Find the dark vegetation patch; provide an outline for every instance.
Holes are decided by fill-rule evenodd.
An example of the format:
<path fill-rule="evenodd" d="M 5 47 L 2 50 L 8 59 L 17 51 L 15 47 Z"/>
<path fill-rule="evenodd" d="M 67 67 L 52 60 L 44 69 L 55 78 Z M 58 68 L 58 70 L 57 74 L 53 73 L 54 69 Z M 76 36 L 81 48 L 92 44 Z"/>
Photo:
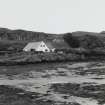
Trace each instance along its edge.
<path fill-rule="evenodd" d="M 32 99 L 36 99 L 36 96 L 39 94 L 35 93 L 34 94 L 35 94 L 37 95 L 33 97 L 32 95 L 33 93 L 31 93 L 24 91 L 24 90 L 13 87 L 1 85 L 0 88 L 0 105 L 34 105 L 32 101 Z M 24 94 L 19 94 L 19 93 L 23 93 Z M 35 105 L 37 105 L 36 103 Z"/>
<path fill-rule="evenodd" d="M 10 54 L 6 56 L 0 56 L 0 64 L 3 65 L 3 64 L 6 65 L 13 65 L 20 64 L 18 65 L 28 64 L 43 63 L 44 62 L 48 63 L 49 62 L 55 62 L 70 61 L 74 61 L 74 60 L 78 61 L 80 58 L 80 56 L 76 54 L 68 53 L 70 54 L 62 53 L 63 54 L 55 53 L 47 53 L 37 54 L 30 52 L 22 52 L 18 53 Z"/>
<path fill-rule="evenodd" d="M 63 36 L 65 37 L 63 37 L 66 42 L 73 48 L 78 48 L 79 47 L 87 49 L 103 48 L 104 48 L 105 45 L 103 40 L 100 38 L 98 36 L 87 33 L 83 34 L 85 35 L 76 36 L 72 34 L 74 33 L 68 33 Z"/>
<path fill-rule="evenodd" d="M 21 51 L 25 46 L 28 42 L 26 41 L 17 41 L 13 40 L 15 41 L 7 40 L 0 40 L 0 53 L 1 55 L 3 51 L 6 52 L 6 51 L 9 52 L 10 50 L 11 54 L 13 52 Z"/>
<path fill-rule="evenodd" d="M 105 75 L 105 69 L 97 69 L 99 68 L 95 69 L 91 69 L 91 68 L 87 70 L 80 70 L 75 72 L 75 74 L 82 75 L 92 74 L 101 75 Z"/>
<path fill-rule="evenodd" d="M 71 96 L 73 95 L 74 96 L 87 98 L 91 98 L 95 99 L 101 104 L 105 103 L 105 97 L 104 99 L 105 95 L 105 84 L 99 85 L 88 85 L 78 84 L 67 83 L 63 84 L 53 84 L 51 88 L 52 89 L 54 90 L 52 91 L 58 92 L 62 94 L 67 94 Z"/>
<path fill-rule="evenodd" d="M 24 65 L 20 66 L 22 65 L 16 65 L 12 66 L 14 65 L 10 66 L 0 66 L 0 75 L 5 75 L 9 76 L 21 74 L 22 72 L 22 74 L 28 72 L 32 71 L 39 72 L 46 72 L 46 70 L 51 70 L 49 71 L 54 70 L 58 70 L 56 69 L 60 67 L 61 68 L 65 68 L 66 67 L 64 62 L 56 63 L 55 62 L 50 64 L 46 63 L 36 64 Z"/>
<path fill-rule="evenodd" d="M 63 38 L 64 38 L 65 42 L 67 42 L 69 45 L 70 46 L 73 48 L 77 48 L 80 47 L 80 43 L 78 39 L 76 39 L 78 38 L 74 36 L 73 37 L 71 33 L 66 33 L 68 34 L 65 34 Z"/>
<path fill-rule="evenodd" d="M 100 78 L 96 77 L 98 78 L 91 78 L 93 79 L 100 80 L 105 78 L 98 77 Z"/>
<path fill-rule="evenodd" d="M 24 65 L 29 64 L 44 63 L 51 63 L 56 62 L 54 63 L 62 62 L 75 61 L 79 62 L 77 61 L 87 61 L 102 60 L 100 61 L 105 60 L 105 57 L 103 55 L 99 55 L 97 56 L 93 55 L 85 56 L 85 55 L 75 50 L 75 53 L 55 53 L 57 52 L 51 53 L 39 53 L 37 54 L 33 52 L 18 52 L 11 54 L 7 54 L 4 56 L 0 56 L 0 63 L 1 67 L 3 65 Z"/>
<path fill-rule="evenodd" d="M 5 85 L 1 85 L 0 88 L 0 105 L 57 105 L 57 103 L 51 100 L 47 100 L 37 99 L 41 97 L 42 96 L 38 93 L 37 93 L 33 92 L 35 93 L 27 91 L 17 88 Z M 70 103 L 60 102 L 60 105 L 80 105 L 76 103 Z"/>

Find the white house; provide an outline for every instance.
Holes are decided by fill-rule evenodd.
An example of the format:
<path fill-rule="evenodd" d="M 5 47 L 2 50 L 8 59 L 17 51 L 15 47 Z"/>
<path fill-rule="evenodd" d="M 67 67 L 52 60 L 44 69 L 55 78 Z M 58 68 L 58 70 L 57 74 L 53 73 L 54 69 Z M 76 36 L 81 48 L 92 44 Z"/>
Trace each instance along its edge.
<path fill-rule="evenodd" d="M 31 42 L 27 44 L 23 50 L 24 51 L 29 51 L 33 50 L 37 51 L 50 52 L 53 48 L 52 49 L 48 47 L 46 43 L 42 41 L 38 41 L 40 42 Z"/>

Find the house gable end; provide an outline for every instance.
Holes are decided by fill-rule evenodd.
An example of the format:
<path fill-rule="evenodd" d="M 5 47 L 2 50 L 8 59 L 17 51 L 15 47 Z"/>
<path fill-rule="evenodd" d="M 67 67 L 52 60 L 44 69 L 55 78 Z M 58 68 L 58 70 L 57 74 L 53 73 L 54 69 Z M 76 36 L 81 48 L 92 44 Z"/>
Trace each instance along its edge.
<path fill-rule="evenodd" d="M 41 51 L 46 52 L 50 52 L 50 50 L 44 42 L 42 41 L 38 47 L 38 50 Z"/>
<path fill-rule="evenodd" d="M 42 41 L 38 42 L 31 42 L 27 44 L 23 50 L 26 51 L 31 51 L 33 48 L 36 52 L 37 51 L 50 52 L 50 49 L 45 42 Z"/>

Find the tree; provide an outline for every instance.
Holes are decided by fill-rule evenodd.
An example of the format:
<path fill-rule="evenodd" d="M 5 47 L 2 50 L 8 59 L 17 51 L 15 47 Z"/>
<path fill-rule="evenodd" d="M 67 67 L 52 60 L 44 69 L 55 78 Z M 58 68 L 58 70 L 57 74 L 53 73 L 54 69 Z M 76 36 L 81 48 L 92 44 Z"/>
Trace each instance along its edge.
<path fill-rule="evenodd" d="M 64 40 L 64 41 L 68 43 L 70 47 L 74 48 L 78 48 L 80 46 L 79 41 L 74 35 L 73 37 L 71 33 L 68 33 L 63 36 Z"/>
<path fill-rule="evenodd" d="M 98 36 L 88 35 L 88 34 L 83 36 L 79 39 L 80 43 L 80 46 L 87 49 L 92 49 L 97 48 L 104 47 L 104 42 L 97 37 Z"/>

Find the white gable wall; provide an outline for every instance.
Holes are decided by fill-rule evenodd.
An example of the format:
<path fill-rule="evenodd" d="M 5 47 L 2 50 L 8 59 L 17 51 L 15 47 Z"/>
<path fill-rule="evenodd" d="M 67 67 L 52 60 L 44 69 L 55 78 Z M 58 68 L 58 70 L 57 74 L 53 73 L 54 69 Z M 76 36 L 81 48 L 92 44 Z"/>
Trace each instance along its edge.
<path fill-rule="evenodd" d="M 37 49 L 37 51 L 50 52 L 50 50 L 46 45 L 44 42 L 41 42 Z"/>

